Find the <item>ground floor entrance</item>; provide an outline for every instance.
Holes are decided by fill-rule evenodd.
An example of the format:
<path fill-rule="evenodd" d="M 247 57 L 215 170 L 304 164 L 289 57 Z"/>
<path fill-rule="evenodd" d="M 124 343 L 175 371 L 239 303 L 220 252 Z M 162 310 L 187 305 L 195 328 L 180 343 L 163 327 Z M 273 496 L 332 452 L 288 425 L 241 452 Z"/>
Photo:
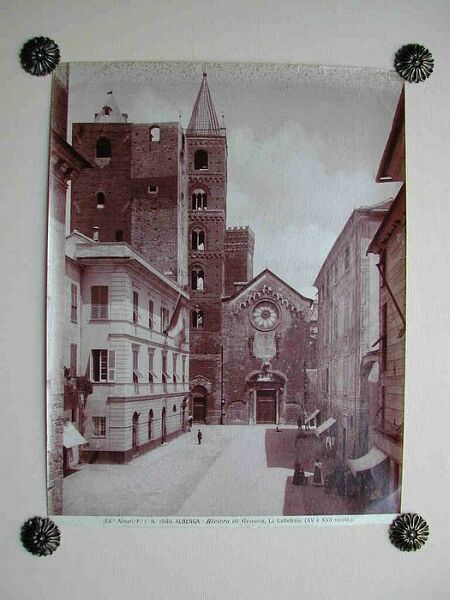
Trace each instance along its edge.
<path fill-rule="evenodd" d="M 194 422 L 199 422 L 204 423 L 206 420 L 206 411 L 207 407 L 206 402 L 206 397 L 202 396 L 194 396 L 193 401 L 193 418 Z"/>
<path fill-rule="evenodd" d="M 276 423 L 276 390 L 257 390 L 256 407 L 256 422 L 264 424 L 268 423 L 272 424 Z"/>

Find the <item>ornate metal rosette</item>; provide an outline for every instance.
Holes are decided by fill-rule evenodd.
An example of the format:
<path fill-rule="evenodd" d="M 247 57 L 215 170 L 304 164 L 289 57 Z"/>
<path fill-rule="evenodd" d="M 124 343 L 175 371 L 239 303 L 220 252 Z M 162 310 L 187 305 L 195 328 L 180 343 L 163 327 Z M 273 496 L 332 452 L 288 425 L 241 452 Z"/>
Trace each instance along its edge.
<path fill-rule="evenodd" d="M 395 55 L 394 65 L 396 70 L 401 77 L 410 82 L 418 83 L 424 81 L 430 76 L 433 71 L 434 65 L 434 60 L 429 50 L 423 46 L 418 44 L 408 44 L 400 48 Z"/>
<path fill-rule="evenodd" d="M 21 529 L 21 539 L 24 546 L 30 553 L 39 556 L 47 556 L 52 554 L 60 545 L 60 531 L 56 524 L 49 518 L 37 517 L 33 517 L 24 523 Z"/>
<path fill-rule="evenodd" d="M 404 513 L 396 518 L 392 523 L 389 530 L 389 536 L 392 544 L 402 551 L 415 551 L 421 548 L 425 543 L 429 535 L 429 527 L 426 521 L 420 515 L 409 513 Z"/>
<path fill-rule="evenodd" d="M 20 56 L 22 67 L 29 73 L 36 76 L 45 76 L 52 72 L 59 63 L 60 59 L 60 51 L 58 45 L 51 39 L 47 37 L 35 37 L 26 42 L 21 51 Z"/>

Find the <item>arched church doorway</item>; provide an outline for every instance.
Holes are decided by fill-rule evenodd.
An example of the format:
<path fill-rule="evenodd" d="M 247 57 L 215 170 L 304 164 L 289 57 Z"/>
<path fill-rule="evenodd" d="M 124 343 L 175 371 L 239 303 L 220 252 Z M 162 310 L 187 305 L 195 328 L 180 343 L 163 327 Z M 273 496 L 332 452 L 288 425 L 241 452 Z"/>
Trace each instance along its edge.
<path fill-rule="evenodd" d="M 202 386 L 196 386 L 192 392 L 193 412 L 193 418 L 194 422 L 202 423 L 206 423 L 207 407 L 207 393 L 206 389 Z"/>
<path fill-rule="evenodd" d="M 139 413 L 135 412 L 133 415 L 132 422 L 132 447 L 135 454 L 138 454 L 139 448 Z"/>

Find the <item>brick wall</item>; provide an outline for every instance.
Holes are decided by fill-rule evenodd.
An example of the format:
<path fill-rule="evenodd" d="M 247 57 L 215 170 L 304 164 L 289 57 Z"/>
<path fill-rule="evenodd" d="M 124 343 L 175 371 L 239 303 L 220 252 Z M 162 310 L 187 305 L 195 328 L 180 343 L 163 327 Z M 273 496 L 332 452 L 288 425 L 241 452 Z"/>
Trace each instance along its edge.
<path fill-rule="evenodd" d="M 72 184 L 71 203 L 71 230 L 75 229 L 92 238 L 94 226 L 99 228 L 99 241 L 111 242 L 116 240 L 116 231 L 123 231 L 123 241 L 131 242 L 131 194 L 132 190 L 130 174 L 131 166 L 131 124 L 112 124 L 74 123 L 73 128 L 73 147 L 92 164 L 93 168 L 84 171 Z M 96 143 L 101 136 L 110 139 L 112 155 L 110 159 L 96 159 Z M 100 191 L 105 195 L 105 203 L 103 208 L 97 208 L 97 195 Z"/>
<path fill-rule="evenodd" d="M 223 303 L 224 390 L 227 409 L 232 403 L 249 401 L 249 389 L 245 379 L 253 372 L 260 371 L 264 359 L 257 348 L 266 348 L 271 349 L 272 356 L 268 356 L 272 371 L 278 371 L 287 378 L 281 405 L 280 421 L 285 422 L 295 422 L 301 406 L 304 402 L 305 365 L 308 355 L 309 327 L 308 319 L 310 303 L 269 273 L 262 277 L 236 297 Z M 256 330 L 251 322 L 250 316 L 256 302 L 266 298 L 271 300 L 279 306 L 280 324 L 273 331 L 263 332 Z M 288 307 L 287 303 L 296 307 L 303 315 L 297 314 Z M 256 300 L 251 297 L 255 291 L 260 294 Z"/>
<path fill-rule="evenodd" d="M 206 378 L 211 384 L 211 389 L 207 395 L 207 422 L 214 423 L 220 422 L 221 404 L 221 392 L 222 298 L 224 291 L 224 244 L 226 209 L 226 137 L 202 138 L 188 135 L 187 141 L 188 190 L 189 209 L 189 281 L 193 267 L 201 267 L 205 273 L 204 291 L 190 291 L 192 309 L 200 307 L 204 314 L 205 323 L 203 330 L 190 329 L 191 354 L 190 361 L 190 379 L 200 376 Z M 207 210 L 192 210 L 191 194 L 197 189 L 202 189 L 207 195 Z M 201 228 L 205 233 L 205 251 L 192 251 L 191 234 L 193 228 Z M 208 151 L 208 168 L 204 170 L 195 170 L 194 157 L 198 148 Z"/>
<path fill-rule="evenodd" d="M 249 227 L 237 227 L 233 228 L 228 228 L 225 233 L 225 296 L 233 295 L 236 290 L 234 284 L 236 282 L 249 282 L 253 277 L 254 234 Z"/>

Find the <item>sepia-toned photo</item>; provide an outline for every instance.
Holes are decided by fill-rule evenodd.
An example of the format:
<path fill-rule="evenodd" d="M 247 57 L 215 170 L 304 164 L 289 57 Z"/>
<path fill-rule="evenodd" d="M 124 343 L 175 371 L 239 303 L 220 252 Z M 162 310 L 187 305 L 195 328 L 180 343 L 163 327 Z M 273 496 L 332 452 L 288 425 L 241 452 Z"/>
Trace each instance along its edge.
<path fill-rule="evenodd" d="M 391 514 L 400 511 L 404 414 L 406 220 L 404 98 L 401 80 L 394 72 L 369 69 L 287 65 L 197 63 L 62 63 L 53 74 L 50 155 L 47 301 L 47 391 L 48 511 L 52 515 L 221 517 Z"/>

